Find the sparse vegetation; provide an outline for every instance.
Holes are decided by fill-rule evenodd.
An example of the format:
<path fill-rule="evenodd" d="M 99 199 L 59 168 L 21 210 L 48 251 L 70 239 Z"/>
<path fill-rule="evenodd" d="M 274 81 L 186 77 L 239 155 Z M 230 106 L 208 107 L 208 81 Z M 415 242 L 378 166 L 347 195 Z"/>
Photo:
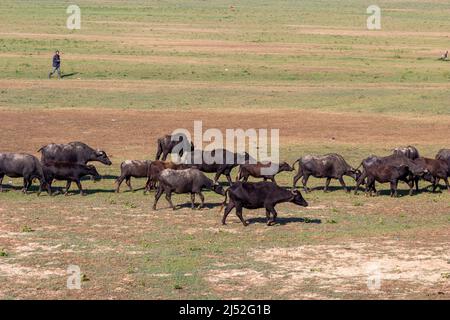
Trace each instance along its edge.
<path fill-rule="evenodd" d="M 200 211 L 183 206 L 190 200 L 188 195 L 175 195 L 172 202 L 182 206 L 173 212 L 162 197 L 159 211 L 150 211 L 155 191 L 145 196 L 141 191 L 113 194 L 113 183 L 123 159 L 153 159 L 155 138 L 180 126 L 191 128 L 193 120 L 204 120 L 204 127 L 280 128 L 281 157 L 290 163 L 302 155 L 339 152 L 355 167 L 368 154 L 387 154 L 396 145 L 415 144 L 422 154 L 433 158 L 438 148 L 449 147 L 450 99 L 448 64 L 437 61 L 435 56 L 448 45 L 448 1 L 438 0 L 426 4 L 418 0 L 380 1 L 384 12 L 383 30 L 368 33 L 364 29 L 365 9 L 359 1 L 240 1 L 235 12 L 217 2 L 188 0 L 159 2 L 132 0 L 124 2 L 77 0 L 83 11 L 83 29 L 69 34 L 65 29 L 65 4 L 42 1 L 1 0 L 8 11 L 2 15 L 0 47 L 0 116 L 3 128 L 0 151 L 21 151 L 35 154 L 39 145 L 81 139 L 112 154 L 112 167 L 94 163 L 105 179 L 98 182 L 82 181 L 87 197 L 20 193 L 22 179 L 4 179 L 4 192 L 0 194 L 1 245 L 0 256 L 13 258 L 1 259 L 2 280 L 0 299 L 54 298 L 195 299 L 232 298 L 260 299 L 309 298 L 426 298 L 439 291 L 439 298 L 449 299 L 449 292 L 442 292 L 442 281 L 448 280 L 448 237 L 450 195 L 445 190 L 435 194 L 425 190 L 409 198 L 400 183 L 401 197 L 392 200 L 387 194 L 388 185 L 380 185 L 378 198 L 344 193 L 338 182 L 332 181 L 329 192 L 323 193 L 324 179 L 311 178 L 308 185 L 315 190 L 304 195 L 311 205 L 305 209 L 286 203 L 278 206 L 278 225 L 266 227 L 264 210 L 243 210 L 250 223 L 245 229 L 232 212 L 225 227 L 221 225 L 217 206 L 224 198 L 214 193 L 204 192 L 208 207 Z M 370 259 L 379 259 L 393 268 L 379 295 L 366 291 L 364 273 L 351 276 Z M 83 285 L 93 290 L 64 291 L 67 265 L 80 265 Z M 47 80 L 53 49 L 61 49 L 64 74 L 76 73 L 61 80 Z M 292 186 L 292 173 L 282 173 L 276 180 L 281 186 Z M 132 179 L 134 188 L 144 187 L 145 179 Z M 341 280 L 339 289 L 327 280 Z M 355 182 L 346 176 L 346 185 L 353 187 Z M 406 268 L 403 278 L 391 281 Z M 396 10 L 410 9 L 407 16 Z M 55 182 L 54 186 L 62 188 L 65 182 Z M 427 277 L 416 277 L 418 272 L 426 273 Z M 35 182 L 30 192 L 38 191 Z M 349 271 L 344 278 L 339 272 Z M 440 283 L 427 280 L 439 278 Z"/>

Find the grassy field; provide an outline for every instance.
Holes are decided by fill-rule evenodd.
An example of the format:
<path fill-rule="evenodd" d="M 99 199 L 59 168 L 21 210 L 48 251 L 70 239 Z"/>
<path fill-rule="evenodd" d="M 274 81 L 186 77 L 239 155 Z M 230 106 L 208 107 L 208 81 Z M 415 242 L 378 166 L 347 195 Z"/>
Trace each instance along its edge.
<path fill-rule="evenodd" d="M 364 0 L 326 1 L 139 1 L 77 0 L 82 12 L 82 30 L 70 31 L 65 26 L 69 1 L 24 1 L 3 0 L 0 4 L 0 117 L 2 128 L 0 152 L 27 152 L 37 155 L 37 149 L 48 143 L 81 140 L 110 154 L 113 166 L 96 165 L 104 178 L 100 182 L 82 181 L 88 196 L 41 196 L 20 194 L 20 179 L 4 178 L 5 190 L 0 196 L 0 299 L 46 298 L 167 299 L 272 298 L 276 299 L 393 298 L 450 299 L 450 194 L 444 190 L 431 194 L 423 181 L 421 193 L 409 198 L 404 184 L 400 184 L 401 198 L 389 198 L 387 185 L 379 185 L 380 197 L 346 194 L 335 180 L 329 193 L 322 192 L 324 180 L 309 179 L 313 192 L 304 195 L 311 206 L 302 209 L 289 204 L 278 206 L 279 224 L 267 228 L 262 210 L 243 211 L 250 224 L 245 229 L 233 213 L 225 226 L 220 225 L 222 197 L 206 191 L 207 209 L 191 211 L 188 207 L 189 195 L 177 195 L 173 201 L 182 207 L 173 212 L 162 198 L 156 211 L 151 210 L 154 194 L 142 195 L 143 180 L 132 180 L 137 192 L 112 192 L 121 161 L 128 159 L 153 159 L 158 137 L 180 127 L 192 129 L 194 120 L 202 120 L 205 128 L 280 128 L 281 158 L 291 163 L 304 154 L 340 153 L 355 167 L 369 154 L 386 155 L 396 146 L 414 144 L 424 156 L 433 157 L 440 148 L 450 148 L 450 63 L 436 59 L 448 49 L 450 4 L 443 0 L 416 0 L 378 1 L 382 11 L 382 30 L 366 30 L 366 8 L 373 3 Z M 81 290 L 67 290 L 67 266 L 78 265 L 84 275 Z M 47 79 L 54 49 L 62 51 L 63 80 Z M 381 289 L 373 291 L 367 287 L 368 267 L 375 263 L 382 274 Z M 282 173 L 277 180 L 282 186 L 291 186 L 293 173 Z"/>

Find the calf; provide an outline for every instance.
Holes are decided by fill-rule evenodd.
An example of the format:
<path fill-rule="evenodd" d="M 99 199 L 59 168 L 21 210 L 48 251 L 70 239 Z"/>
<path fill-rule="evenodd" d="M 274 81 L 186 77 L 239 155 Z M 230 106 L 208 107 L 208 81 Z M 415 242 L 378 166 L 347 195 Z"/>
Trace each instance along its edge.
<path fill-rule="evenodd" d="M 131 184 L 131 177 L 138 178 L 144 178 L 148 177 L 149 166 L 151 165 L 152 161 L 148 160 L 141 161 L 139 160 L 127 160 L 122 162 L 120 168 L 121 168 L 121 172 L 120 176 L 116 180 L 116 185 L 117 183 L 116 192 L 119 193 L 120 191 L 120 187 L 121 183 L 125 180 L 129 190 L 133 191 Z"/>
<path fill-rule="evenodd" d="M 0 193 L 2 190 L 2 182 L 5 175 L 12 178 L 16 178 L 23 177 L 23 187 L 22 192 L 26 194 L 29 188 L 32 184 L 33 179 L 37 178 L 40 183 L 38 194 L 39 196 L 43 188 L 46 187 L 50 194 L 49 186 L 46 183 L 46 182 L 42 166 L 38 159 L 34 156 L 29 154 L 21 153 L 0 153 Z"/>
<path fill-rule="evenodd" d="M 337 179 L 340 183 L 346 192 L 349 192 L 342 177 L 345 175 L 349 176 L 356 180 L 361 176 L 361 171 L 355 169 L 348 164 L 341 155 L 332 153 L 334 154 L 327 154 L 323 156 L 316 156 L 308 155 L 298 159 L 294 162 L 293 167 L 295 166 L 295 163 L 299 162 L 298 174 L 293 178 L 293 188 L 296 188 L 296 182 L 303 176 L 302 182 L 305 192 L 308 192 L 307 183 L 309 177 L 312 176 L 318 178 L 327 178 L 324 190 L 326 192 L 332 179 Z"/>
<path fill-rule="evenodd" d="M 439 180 L 443 179 L 449 192 L 450 192 L 450 188 L 448 178 L 450 175 L 450 169 L 449 165 L 446 160 L 440 159 L 433 159 L 420 157 L 413 161 L 420 166 L 424 167 L 428 170 L 429 174 L 423 176 L 424 179 L 430 181 L 433 187 L 433 193 L 436 190 Z M 415 178 L 416 185 L 418 185 L 419 176 Z"/>
<path fill-rule="evenodd" d="M 226 204 L 227 196 L 228 195 L 230 199 L 229 203 L 226 206 L 222 220 L 222 224 L 226 225 L 226 218 L 233 208 L 236 208 L 236 214 L 245 227 L 249 224 L 244 219 L 242 213 L 242 208 L 252 209 L 265 208 L 266 210 L 267 226 L 276 223 L 277 213 L 274 205 L 285 202 L 291 202 L 297 205 L 306 207 L 308 204 L 297 189 L 289 190 L 282 188 L 271 182 L 256 182 L 258 183 L 242 182 L 239 181 L 235 183 L 226 191 L 224 205 Z M 271 213 L 273 217 L 270 217 Z"/>
<path fill-rule="evenodd" d="M 96 169 L 93 165 L 86 165 L 73 163 L 61 162 L 47 162 L 43 167 L 44 173 L 48 184 L 51 189 L 52 180 L 60 180 L 67 181 L 66 185 L 66 189 L 64 194 L 67 196 L 70 187 L 72 182 L 75 182 L 77 185 L 81 195 L 84 196 L 85 194 L 83 191 L 82 186 L 80 181 L 82 177 L 90 175 L 97 179 L 101 178 Z"/>
<path fill-rule="evenodd" d="M 201 202 L 199 209 L 204 206 L 204 197 L 202 193 L 202 189 L 205 188 L 213 191 L 219 194 L 223 195 L 225 194 L 223 189 L 219 184 L 215 183 L 210 179 L 205 176 L 202 172 L 194 168 L 181 170 L 165 169 L 160 173 L 158 180 L 159 180 L 158 190 L 155 196 L 155 202 L 154 200 L 153 210 L 156 210 L 156 204 L 164 191 L 167 200 L 173 210 L 175 208 L 171 200 L 171 194 L 175 193 L 179 194 L 190 193 L 191 197 L 191 206 L 193 210 L 195 207 L 195 194 L 199 195 Z"/>
<path fill-rule="evenodd" d="M 414 187 L 413 181 L 408 179 L 410 172 L 409 168 L 405 165 L 396 166 L 387 164 L 381 164 L 381 165 L 370 167 L 366 170 L 367 177 L 366 188 L 366 194 L 369 190 L 371 196 L 374 189 L 375 191 L 374 185 L 375 181 L 382 183 L 390 183 L 390 193 L 391 197 L 397 197 L 398 195 L 397 191 L 398 181 L 400 180 L 406 182 L 410 187 L 409 195 L 412 195 L 413 185 Z"/>
<path fill-rule="evenodd" d="M 270 170 L 269 168 L 273 165 L 270 162 L 263 163 L 259 162 L 256 164 L 244 164 L 240 165 L 238 174 L 236 178 L 236 181 L 243 179 L 244 182 L 247 182 L 250 175 L 251 176 L 257 178 L 264 178 L 264 182 L 268 179 L 275 183 L 276 183 L 275 179 L 275 175 L 281 172 L 286 171 L 291 171 L 295 170 L 287 163 L 283 162 L 280 164 L 275 164 L 274 166 L 276 170 L 274 174 L 262 174 L 263 169 Z"/>
<path fill-rule="evenodd" d="M 217 182 L 221 175 L 225 175 L 230 186 L 232 185 L 231 172 L 233 168 L 241 164 L 248 162 L 256 163 L 247 152 L 241 153 L 235 153 L 225 149 L 214 149 L 210 151 L 196 150 L 188 155 L 188 163 L 190 163 L 200 170 L 207 173 L 215 173 L 214 182 Z"/>

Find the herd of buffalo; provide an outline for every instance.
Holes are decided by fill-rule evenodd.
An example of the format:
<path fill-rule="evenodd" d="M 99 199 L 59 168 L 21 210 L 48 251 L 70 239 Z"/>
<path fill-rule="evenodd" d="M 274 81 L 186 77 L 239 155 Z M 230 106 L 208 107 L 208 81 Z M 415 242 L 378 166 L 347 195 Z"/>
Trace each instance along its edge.
<path fill-rule="evenodd" d="M 116 180 L 116 192 L 119 192 L 120 185 L 124 180 L 131 191 L 131 178 L 147 178 L 145 192 L 156 188 L 153 210 L 163 193 L 170 206 L 174 208 L 171 198 L 172 193 L 189 193 L 191 197 L 191 206 L 195 209 L 195 195 L 201 199 L 200 208 L 204 206 L 203 189 L 211 190 L 225 197 L 224 205 L 226 206 L 222 221 L 225 225 L 227 215 L 234 209 L 242 224 L 247 225 L 242 215 L 242 208 L 252 209 L 266 208 L 267 225 L 274 224 L 277 216 L 275 205 L 284 202 L 290 202 L 302 206 L 309 205 L 296 188 L 297 180 L 302 179 L 304 191 L 309 192 L 307 183 L 310 176 L 326 179 L 324 191 L 328 190 L 331 179 L 337 179 L 346 191 L 350 191 L 342 177 L 349 176 L 356 181 L 355 195 L 361 185 L 365 185 L 365 192 L 369 194 L 376 193 L 375 182 L 390 183 L 390 196 L 397 196 L 397 186 L 399 181 L 407 182 L 410 196 L 414 193 L 414 184 L 419 191 L 419 180 L 431 181 L 433 193 L 441 179 L 445 182 L 446 187 L 450 191 L 448 180 L 450 173 L 450 149 L 441 149 L 434 159 L 421 157 L 417 149 L 411 146 L 396 148 L 392 154 L 384 157 L 371 156 L 363 160 L 357 169 L 348 164 L 342 156 L 334 153 L 321 156 L 306 155 L 295 161 L 293 165 L 283 162 L 277 165 L 278 171 L 268 176 L 263 169 L 272 163 L 251 162 L 248 153 L 240 154 L 221 149 L 200 152 L 201 158 L 193 164 L 179 164 L 166 160 L 168 156 L 181 141 L 166 135 L 158 140 L 156 160 L 127 160 L 121 163 L 121 174 Z M 67 144 L 49 144 L 39 149 L 41 160 L 32 155 L 23 153 L 0 153 L 0 193 L 4 176 L 15 178 L 22 177 L 24 182 L 22 191 L 26 194 L 35 178 L 39 180 L 38 196 L 44 188 L 52 196 L 52 181 L 57 180 L 66 181 L 65 195 L 74 181 L 81 194 L 84 195 L 81 183 L 82 177 L 89 176 L 99 180 L 100 175 L 94 166 L 87 163 L 95 160 L 106 165 L 112 164 L 105 151 L 96 150 L 81 142 L 72 142 Z M 291 189 L 278 186 L 275 180 L 276 174 L 285 171 L 294 171 L 298 162 L 298 167 Z M 209 163 L 203 161 L 206 152 L 214 157 L 228 160 Z M 221 175 L 225 175 L 230 186 L 225 190 L 218 182 Z M 235 183 L 231 178 L 231 171 L 239 165 Z M 265 179 L 260 182 L 247 182 L 250 176 Z M 209 179 L 204 173 L 215 173 L 214 180 Z M 191 142 L 191 152 L 195 147 Z"/>

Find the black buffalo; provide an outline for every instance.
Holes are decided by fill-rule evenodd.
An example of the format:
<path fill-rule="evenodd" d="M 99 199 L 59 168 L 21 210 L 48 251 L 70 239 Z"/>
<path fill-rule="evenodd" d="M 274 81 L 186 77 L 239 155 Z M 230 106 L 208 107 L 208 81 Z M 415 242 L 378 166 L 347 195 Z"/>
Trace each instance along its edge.
<path fill-rule="evenodd" d="M 41 159 L 42 163 L 51 162 L 68 162 L 73 163 L 86 164 L 90 161 L 97 161 L 109 166 L 112 164 L 105 151 L 101 150 L 96 150 L 81 142 L 71 142 L 67 144 L 56 144 L 52 143 L 42 147 L 37 151 L 42 153 Z"/>
<path fill-rule="evenodd" d="M 184 135 L 173 136 L 171 135 L 166 135 L 157 139 L 157 153 L 155 159 L 159 161 L 161 156 L 162 156 L 161 160 L 166 161 L 167 157 L 174 149 L 177 145 L 189 143 L 187 137 Z M 178 150 L 178 154 L 181 158 L 184 153 L 184 148 L 181 147 L 184 145 L 180 145 L 180 150 Z M 194 146 L 192 142 L 190 142 L 190 151 L 194 151 Z"/>
<path fill-rule="evenodd" d="M 148 160 L 141 161 L 139 160 L 127 160 L 122 162 L 120 166 L 121 172 L 120 176 L 116 180 L 116 192 L 118 193 L 120 190 L 120 185 L 124 180 L 131 191 L 133 190 L 131 184 L 131 177 L 138 178 L 147 178 L 150 165 L 151 165 L 152 161 Z"/>
<path fill-rule="evenodd" d="M 28 190 L 32 183 L 33 179 L 37 178 L 40 183 L 38 194 L 39 195 L 44 187 L 46 187 L 50 194 L 50 190 L 46 182 L 43 169 L 41 164 L 38 159 L 34 156 L 29 154 L 21 153 L 0 153 L 0 193 L 2 190 L 2 182 L 5 175 L 12 178 L 16 178 L 23 177 L 23 187 L 22 192 L 26 194 Z"/>
<path fill-rule="evenodd" d="M 67 195 L 72 182 L 74 182 L 77 184 L 80 194 L 84 196 L 85 194 L 82 188 L 81 182 L 81 178 L 85 176 L 92 176 L 96 179 L 100 179 L 100 176 L 96 169 L 94 165 L 87 165 L 75 163 L 61 162 L 48 162 L 43 165 L 43 169 L 45 176 L 47 182 L 50 188 L 53 180 L 60 180 L 67 181 L 65 191 L 65 195 Z"/>
<path fill-rule="evenodd" d="M 405 147 L 398 147 L 393 150 L 393 154 L 396 155 L 402 155 L 412 160 L 419 158 L 419 151 L 413 146 L 409 146 Z"/>
<path fill-rule="evenodd" d="M 395 154 L 384 157 L 371 156 L 363 160 L 361 164 L 363 167 L 363 171 L 356 184 L 355 193 L 356 194 L 359 187 L 367 178 L 365 191 L 372 193 L 372 191 L 376 192 L 375 185 L 375 181 L 382 183 L 391 182 L 391 196 L 397 196 L 397 189 L 398 181 L 403 181 L 409 185 L 410 189 L 409 194 L 413 194 L 414 181 L 415 177 L 419 177 L 422 176 L 428 172 L 424 167 L 417 164 L 412 160 L 403 155 Z"/>
<path fill-rule="evenodd" d="M 308 192 L 307 183 L 309 177 L 312 176 L 318 178 L 327 178 L 324 190 L 327 192 L 331 179 L 337 179 L 345 190 L 349 192 L 343 179 L 343 175 L 349 176 L 356 180 L 357 180 L 362 173 L 348 164 L 341 155 L 333 153 L 320 156 L 316 156 L 308 155 L 298 159 L 294 162 L 293 167 L 295 166 L 295 163 L 299 162 L 298 174 L 293 178 L 293 187 L 295 188 L 298 180 L 303 176 L 302 182 L 305 192 Z"/>
<path fill-rule="evenodd" d="M 216 149 L 209 151 L 195 150 L 189 154 L 189 156 L 187 160 L 189 164 L 191 164 L 200 170 L 207 173 L 216 173 L 214 178 L 214 182 L 217 182 L 219 178 L 222 174 L 225 175 L 230 186 L 232 185 L 231 172 L 233 168 L 241 164 L 247 163 L 250 159 L 249 153 L 245 152 L 241 154 L 235 153 L 225 149 Z"/>
<path fill-rule="evenodd" d="M 194 168 L 179 170 L 165 169 L 159 174 L 158 178 L 159 184 L 154 203 L 153 210 L 156 210 L 157 203 L 162 194 L 165 193 L 167 201 L 168 201 L 172 209 L 176 209 L 175 208 L 171 200 L 172 193 L 180 194 L 189 193 L 191 196 L 191 205 L 193 210 L 195 207 L 195 194 L 199 195 L 201 202 L 199 209 L 204 206 L 204 197 L 202 193 L 202 189 L 208 189 L 224 196 L 224 191 L 222 187 L 208 178 L 200 171 Z"/>
<path fill-rule="evenodd" d="M 226 192 L 224 204 L 226 206 L 222 220 L 222 224 L 226 225 L 226 218 L 233 208 L 236 208 L 236 214 L 245 227 L 249 224 L 244 220 L 242 212 L 243 208 L 252 209 L 265 208 L 266 210 L 267 226 L 276 223 L 277 213 L 275 209 L 275 205 L 285 202 L 291 202 L 297 205 L 306 207 L 308 204 L 299 191 L 294 189 L 292 190 L 288 190 L 278 186 L 272 182 L 265 182 L 265 181 L 253 183 L 249 182 L 239 182 L 234 183 Z M 228 204 L 226 204 L 227 196 L 229 196 L 230 200 Z"/>

